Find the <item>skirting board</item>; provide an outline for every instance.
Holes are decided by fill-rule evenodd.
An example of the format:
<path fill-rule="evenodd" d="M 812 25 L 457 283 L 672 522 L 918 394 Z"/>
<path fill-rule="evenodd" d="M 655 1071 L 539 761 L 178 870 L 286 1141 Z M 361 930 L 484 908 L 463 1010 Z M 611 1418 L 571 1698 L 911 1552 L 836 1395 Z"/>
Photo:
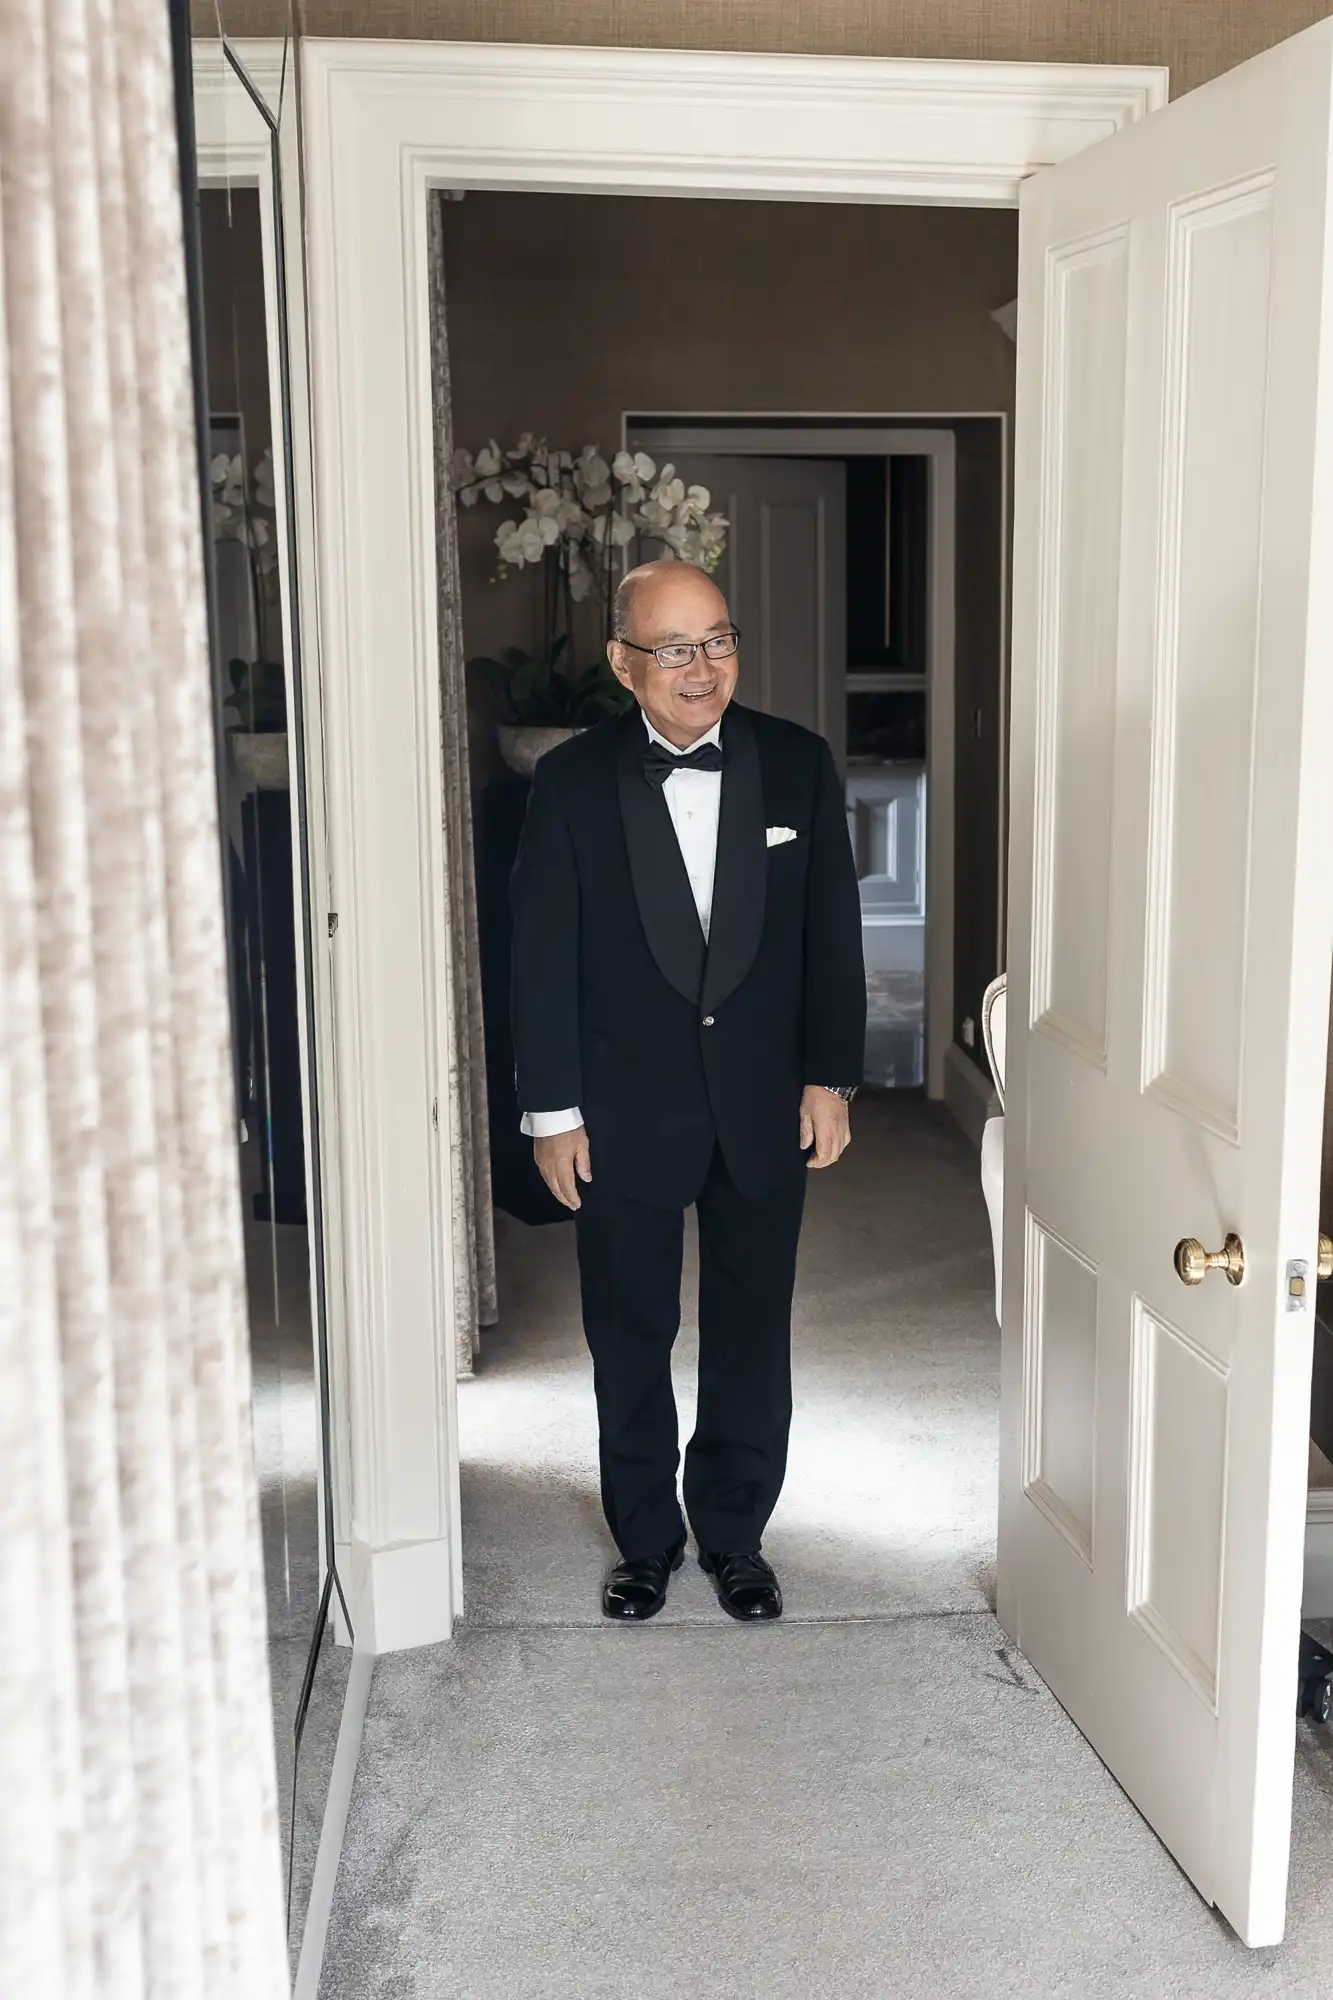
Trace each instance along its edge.
<path fill-rule="evenodd" d="M 330 1919 L 351 1798 L 358 1762 L 375 1656 L 358 1650 L 352 1659 L 319 1840 L 293 1988 L 293 2000 L 317 2000 Z"/>
<path fill-rule="evenodd" d="M 999 1115 L 999 1100 L 990 1082 L 965 1050 L 953 1042 L 946 1053 L 944 1069 L 944 1101 L 945 1107 L 979 1153 L 985 1124 L 988 1118 Z"/>
<path fill-rule="evenodd" d="M 344 1588 L 356 1645 L 373 1655 L 448 1641 L 453 1635 L 455 1608 L 461 1597 L 456 1587 L 451 1588 L 452 1545 L 442 1536 L 373 1549 L 355 1537 L 335 1545 L 338 1573 Z M 332 1608 L 335 1641 L 344 1646 L 351 1639 L 336 1592 Z"/>
<path fill-rule="evenodd" d="M 1302 1614 L 1305 1619 L 1333 1619 L 1333 1488 L 1312 1488 L 1308 1494 Z"/>

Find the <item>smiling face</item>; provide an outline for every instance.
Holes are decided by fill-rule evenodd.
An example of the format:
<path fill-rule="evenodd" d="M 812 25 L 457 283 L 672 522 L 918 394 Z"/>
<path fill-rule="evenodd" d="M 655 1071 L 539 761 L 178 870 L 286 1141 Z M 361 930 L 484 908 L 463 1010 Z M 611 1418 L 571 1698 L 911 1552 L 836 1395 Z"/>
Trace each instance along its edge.
<path fill-rule="evenodd" d="M 662 667 L 653 649 L 698 643 L 733 630 L 726 602 L 716 585 L 696 566 L 675 560 L 642 565 L 623 584 L 624 638 L 608 641 L 607 656 L 615 675 L 630 689 L 649 720 L 664 738 L 678 747 L 687 748 L 718 722 L 735 692 L 739 656 L 713 661 L 699 647 L 688 667 Z"/>

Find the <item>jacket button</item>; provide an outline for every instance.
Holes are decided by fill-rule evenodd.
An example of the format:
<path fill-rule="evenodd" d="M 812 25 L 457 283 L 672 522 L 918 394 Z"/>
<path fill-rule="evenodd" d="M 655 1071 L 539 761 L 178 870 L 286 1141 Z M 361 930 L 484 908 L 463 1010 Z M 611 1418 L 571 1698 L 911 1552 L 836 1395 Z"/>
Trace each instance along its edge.
<path fill-rule="evenodd" d="M 702 1025 L 705 1027 L 711 1027 L 714 1023 L 714 1016 L 711 1014 L 703 1018 Z"/>

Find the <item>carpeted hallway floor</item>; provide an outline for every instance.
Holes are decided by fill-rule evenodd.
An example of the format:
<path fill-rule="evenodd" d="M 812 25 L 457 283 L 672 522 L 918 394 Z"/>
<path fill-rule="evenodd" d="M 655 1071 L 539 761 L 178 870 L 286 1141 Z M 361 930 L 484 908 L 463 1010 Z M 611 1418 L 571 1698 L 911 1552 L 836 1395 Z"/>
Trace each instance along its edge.
<path fill-rule="evenodd" d="M 987 1609 L 993 1595 L 999 1342 L 993 1314 L 993 1274 L 983 1199 L 966 1145 L 955 1129 L 917 1098 L 867 1094 L 855 1105 L 855 1143 L 837 1169 L 812 1177 L 802 1242 L 794 1332 L 794 1416 L 787 1482 L 764 1547 L 782 1574 L 789 1618 L 797 1620 Z M 466 1616 L 469 1624 L 597 1623 L 600 1578 L 611 1551 L 599 1504 L 590 1366 L 581 1330 L 573 1228 L 530 1228 L 499 1216 L 502 1324 L 485 1335 L 477 1379 L 461 1388 Z M 692 1302 L 697 1282 L 691 1242 L 683 1291 L 687 1308 L 675 1368 L 682 1443 L 693 1425 L 697 1337 Z M 711 1587 L 691 1564 L 674 1585 L 663 1620 L 717 1619 Z"/>
<path fill-rule="evenodd" d="M 456 1643 L 378 1662 L 326 1959 L 324 2000 L 721 1996 L 721 2000 L 989 1996 L 1324 1996 L 1333 1980 L 1333 1735 L 1302 1726 L 1289 1942 L 1276 1952 L 1249 1954 L 1207 1910 L 1024 1661 L 1010 1653 L 988 1608 L 993 1567 L 997 1366 L 988 1241 L 974 1158 L 958 1134 L 915 1097 L 860 1100 L 852 1153 L 811 1187 L 796 1329 L 796 1418 L 788 1485 L 766 1542 L 789 1598 L 783 1625 L 746 1630 L 724 1619 L 692 1560 L 675 1582 L 667 1613 L 641 1632 L 605 1626 L 596 1605 L 608 1547 L 597 1504 L 592 1399 L 579 1328 L 571 1231 L 501 1229 L 503 1324 L 488 1335 L 479 1378 L 462 1389 L 467 1617 Z M 682 1435 L 688 1435 L 693 1344 L 688 1321 L 678 1350 Z"/>

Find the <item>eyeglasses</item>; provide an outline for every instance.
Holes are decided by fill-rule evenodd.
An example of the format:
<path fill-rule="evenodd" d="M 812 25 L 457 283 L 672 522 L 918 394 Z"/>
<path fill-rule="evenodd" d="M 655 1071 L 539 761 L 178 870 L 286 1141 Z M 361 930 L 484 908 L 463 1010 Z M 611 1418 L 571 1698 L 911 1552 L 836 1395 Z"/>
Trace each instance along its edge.
<path fill-rule="evenodd" d="M 635 650 L 652 654 L 662 668 L 669 670 L 681 670 L 691 665 L 697 653 L 702 651 L 708 660 L 716 662 L 732 657 L 737 651 L 740 634 L 738 629 L 733 627 L 729 631 L 712 635 L 701 642 L 669 644 L 654 648 L 648 648 L 626 639 L 619 642 Z"/>

